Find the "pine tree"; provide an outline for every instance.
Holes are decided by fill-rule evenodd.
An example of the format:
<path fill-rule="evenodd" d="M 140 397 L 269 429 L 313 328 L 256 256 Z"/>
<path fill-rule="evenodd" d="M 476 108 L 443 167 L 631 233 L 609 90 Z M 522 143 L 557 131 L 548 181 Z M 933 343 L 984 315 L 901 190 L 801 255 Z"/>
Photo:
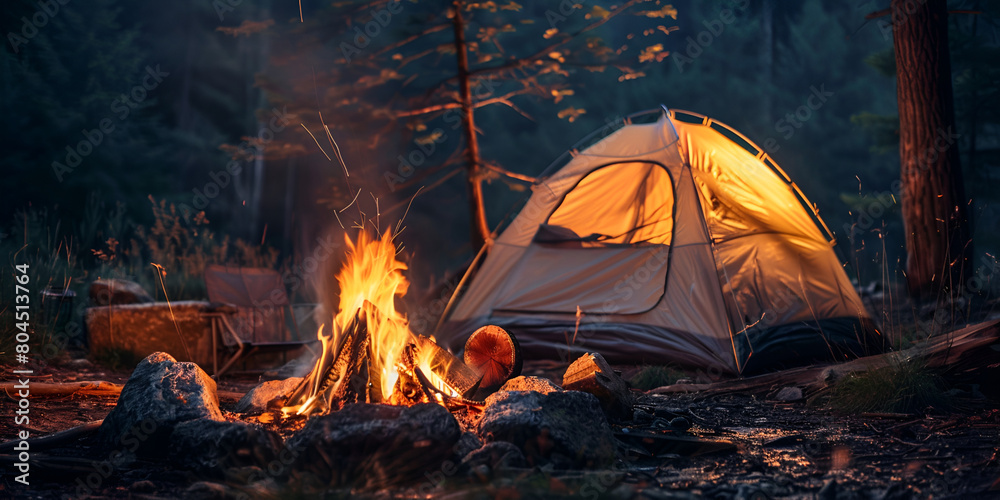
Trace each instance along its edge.
<path fill-rule="evenodd" d="M 480 153 L 477 135 L 491 129 L 497 114 L 487 106 L 505 107 L 508 115 L 498 119 L 510 124 L 518 116 L 531 121 L 535 109 L 548 100 L 559 118 L 574 121 L 587 111 L 572 104 L 575 76 L 589 72 L 610 72 L 622 81 L 645 76 L 636 66 L 660 63 L 667 54 L 650 36 L 632 43 L 640 49 L 623 56 L 627 42 L 609 44 L 609 25 L 626 14 L 638 14 L 640 29 L 666 36 L 667 28 L 657 29 L 677 14 L 670 5 L 651 5 L 645 11 L 638 7 L 645 0 L 629 0 L 616 6 L 602 1 L 586 7 L 573 2 L 523 6 L 515 2 L 483 2 L 457 1 L 446 5 L 430 2 L 358 2 L 312 15 L 294 31 L 297 37 L 325 44 L 335 54 L 331 61 L 308 61 L 309 69 L 289 72 L 290 66 L 317 48 L 294 45 L 279 52 L 283 76 L 270 75 L 264 84 L 274 100 L 291 109 L 327 148 L 326 154 L 339 163 L 325 139 L 327 126 L 340 134 L 353 132 L 355 137 L 365 137 L 372 148 L 382 148 L 387 140 L 407 144 L 395 165 L 369 175 L 391 191 L 410 190 L 432 176 L 448 176 L 464 166 L 469 194 L 473 248 L 477 248 L 490 237 L 482 195 L 482 183 L 500 178 L 529 181 L 531 177 L 510 170 Z M 342 178 L 355 184 L 330 197 L 344 206 L 353 199 L 364 176 Z M 442 151 L 451 151 L 446 160 L 432 167 L 423 167 L 431 153 L 440 158 Z M 351 20 L 345 28 L 337 22 L 345 18 Z M 316 145 L 305 135 L 307 143 L 313 151 Z"/>

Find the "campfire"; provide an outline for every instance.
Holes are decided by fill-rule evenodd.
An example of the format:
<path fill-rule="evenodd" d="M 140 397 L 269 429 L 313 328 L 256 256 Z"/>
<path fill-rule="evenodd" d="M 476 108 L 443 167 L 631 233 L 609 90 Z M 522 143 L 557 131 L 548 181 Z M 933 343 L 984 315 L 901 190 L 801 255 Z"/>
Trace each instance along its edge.
<path fill-rule="evenodd" d="M 425 402 L 439 403 L 449 409 L 478 408 L 480 404 L 471 399 L 479 388 L 482 377 L 479 369 L 471 367 L 436 344 L 433 339 L 413 333 L 405 316 L 395 309 L 395 299 L 405 295 L 410 283 L 402 273 L 408 267 L 397 259 L 397 252 L 390 229 L 380 236 L 361 230 L 356 242 L 345 236 L 348 247 L 346 262 L 336 277 L 340 288 L 339 309 L 333 321 L 330 334 L 325 334 L 323 325 L 316 334 L 321 343 L 321 352 L 311 370 L 288 396 L 281 410 L 285 417 L 321 415 L 336 411 L 350 403 L 381 403 L 407 406 Z M 496 363 L 487 359 L 483 363 Z"/>

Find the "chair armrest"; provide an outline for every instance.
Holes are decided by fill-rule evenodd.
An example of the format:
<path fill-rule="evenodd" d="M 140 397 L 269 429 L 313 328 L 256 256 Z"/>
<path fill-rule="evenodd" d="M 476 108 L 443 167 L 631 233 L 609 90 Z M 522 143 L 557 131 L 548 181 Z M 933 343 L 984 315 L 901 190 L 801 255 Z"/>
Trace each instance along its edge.
<path fill-rule="evenodd" d="M 227 303 L 213 302 L 209 302 L 206 308 L 206 312 L 211 313 L 230 314 L 234 314 L 238 312 L 238 307 L 232 304 Z"/>

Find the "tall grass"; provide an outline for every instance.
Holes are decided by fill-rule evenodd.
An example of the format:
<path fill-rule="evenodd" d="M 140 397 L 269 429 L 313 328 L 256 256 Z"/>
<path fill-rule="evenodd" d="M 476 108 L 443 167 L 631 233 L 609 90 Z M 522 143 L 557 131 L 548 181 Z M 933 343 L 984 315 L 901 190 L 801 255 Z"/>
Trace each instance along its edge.
<path fill-rule="evenodd" d="M 832 408 L 843 413 L 855 414 L 868 412 L 887 413 L 920 413 L 930 408 L 939 411 L 951 411 L 956 409 L 955 399 L 948 393 L 947 383 L 944 378 L 918 360 L 899 360 L 893 359 L 888 366 L 864 372 L 851 374 L 840 380 L 831 388 L 829 403 Z"/>
<path fill-rule="evenodd" d="M 13 354 L 17 330 L 15 318 L 16 285 L 15 277 L 21 274 L 14 267 L 27 264 L 29 281 L 25 286 L 28 290 L 29 319 L 28 328 L 32 334 L 30 344 L 33 349 L 50 342 L 55 324 L 60 320 L 64 323 L 67 318 L 44 317 L 40 293 L 47 288 L 56 289 L 79 290 L 83 287 L 77 258 L 78 249 L 72 236 L 66 235 L 66 229 L 48 210 L 19 211 L 6 231 L 0 231 L 0 254 L 4 259 L 4 267 L 0 275 L 0 350 L 7 361 Z"/>
<path fill-rule="evenodd" d="M 239 239 L 232 240 L 228 235 L 219 235 L 210 229 L 208 220 L 203 213 L 185 215 L 164 200 L 158 201 L 150 197 L 153 219 L 150 226 L 136 225 L 119 236 L 110 236 L 101 247 L 90 249 L 98 262 L 95 271 L 100 277 L 129 279 L 139 283 L 159 300 L 201 299 L 205 297 L 203 274 L 208 265 L 219 263 L 241 266 L 275 268 L 279 267 L 278 251 L 272 248 L 251 244 Z M 153 263 L 163 268 L 162 273 Z"/>
<path fill-rule="evenodd" d="M 670 366 L 653 365 L 649 365 L 641 368 L 628 382 L 633 387 L 645 391 L 676 383 L 679 380 L 691 376 L 685 372 Z"/>
<path fill-rule="evenodd" d="M 205 299 L 204 270 L 209 264 L 223 264 L 281 269 L 277 249 L 218 234 L 210 228 L 204 213 L 183 214 L 167 202 L 150 197 L 153 220 L 148 226 L 134 223 L 119 203 L 113 209 L 96 197 L 92 197 L 85 208 L 80 223 L 71 228 L 63 224 L 51 210 L 34 208 L 18 212 L 6 227 L 0 226 L 0 255 L 6 261 L 0 276 L 0 352 L 5 362 L 12 358 L 15 340 L 15 265 L 28 264 L 31 342 L 33 352 L 52 346 L 54 336 L 77 337 L 81 331 L 83 309 L 88 306 L 88 285 L 97 278 L 117 278 L 135 281 L 159 300 Z M 44 317 L 41 293 L 47 289 L 62 289 L 74 292 L 76 297 L 71 317 Z M 57 331 L 57 327 L 64 328 L 69 319 L 73 332 Z"/>

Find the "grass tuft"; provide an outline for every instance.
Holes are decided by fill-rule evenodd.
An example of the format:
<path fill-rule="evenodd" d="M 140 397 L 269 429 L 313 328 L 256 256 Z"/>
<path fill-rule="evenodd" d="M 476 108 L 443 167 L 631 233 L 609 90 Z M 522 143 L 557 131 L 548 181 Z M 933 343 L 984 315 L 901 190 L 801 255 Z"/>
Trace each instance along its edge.
<path fill-rule="evenodd" d="M 640 371 L 629 380 L 632 387 L 645 391 L 672 384 L 683 378 L 687 378 L 688 374 L 682 371 L 666 366 L 651 365 L 643 367 Z"/>
<path fill-rule="evenodd" d="M 948 394 L 948 388 L 944 378 L 918 361 L 894 361 L 888 366 L 860 373 L 851 374 L 838 381 L 832 388 L 829 404 L 835 410 L 845 413 L 921 413 L 930 408 L 939 411 L 951 411 L 956 409 L 954 398 Z"/>

